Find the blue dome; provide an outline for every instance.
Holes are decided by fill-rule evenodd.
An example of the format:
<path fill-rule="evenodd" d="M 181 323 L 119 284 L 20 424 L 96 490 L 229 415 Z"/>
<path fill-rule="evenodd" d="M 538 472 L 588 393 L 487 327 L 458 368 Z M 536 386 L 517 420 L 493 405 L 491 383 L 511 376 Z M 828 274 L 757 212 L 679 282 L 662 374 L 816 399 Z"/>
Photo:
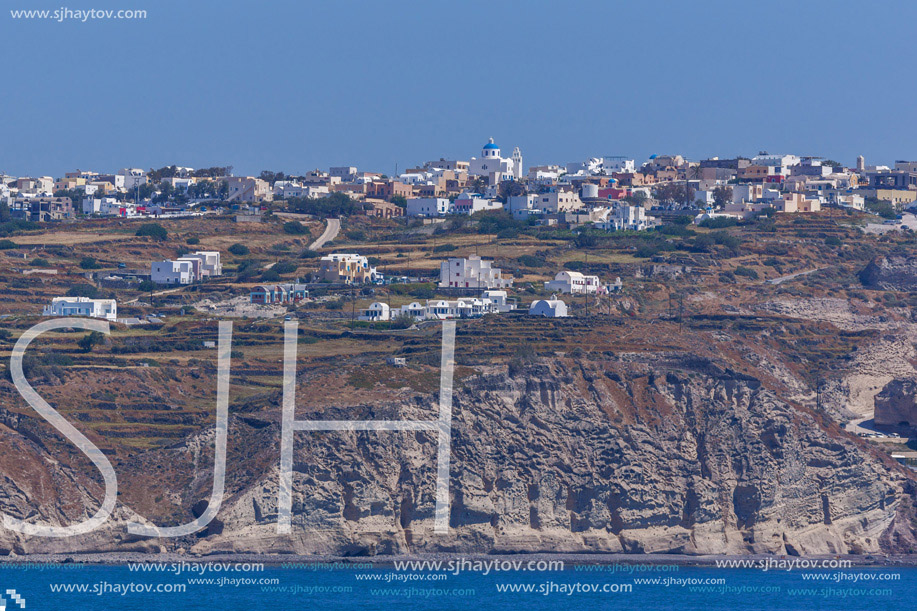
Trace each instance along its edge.
<path fill-rule="evenodd" d="M 498 146 L 492 142 L 490 142 L 484 146 L 482 150 L 499 150 L 499 146 Z"/>

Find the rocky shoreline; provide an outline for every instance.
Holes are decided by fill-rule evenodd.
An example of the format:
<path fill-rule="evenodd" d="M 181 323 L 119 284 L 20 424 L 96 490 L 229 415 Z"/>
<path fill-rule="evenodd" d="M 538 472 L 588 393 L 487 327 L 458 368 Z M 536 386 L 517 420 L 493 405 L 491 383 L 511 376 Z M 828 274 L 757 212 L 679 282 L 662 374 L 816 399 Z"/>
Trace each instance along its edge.
<path fill-rule="evenodd" d="M 740 555 L 628 554 L 608 553 L 583 554 L 557 553 L 481 554 L 432 553 L 426 554 L 365 556 L 353 556 L 243 553 L 199 555 L 168 552 L 155 554 L 128 552 L 109 552 L 111 553 L 37 554 L 0 557 L 0 569 L 9 568 L 15 565 L 53 565 L 76 564 L 117 566 L 137 563 L 158 564 L 176 564 L 181 563 L 202 564 L 211 563 L 262 564 L 269 567 L 294 568 L 289 565 L 310 566 L 314 569 L 329 568 L 322 565 L 361 565 L 372 564 L 374 569 L 382 569 L 403 561 L 519 561 L 562 561 L 566 565 L 604 565 L 704 567 L 715 567 L 725 562 L 746 563 L 742 568 L 753 568 L 762 563 L 842 561 L 850 567 L 888 566 L 917 567 L 917 555 L 841 555 L 781 556 L 762 554 Z"/>

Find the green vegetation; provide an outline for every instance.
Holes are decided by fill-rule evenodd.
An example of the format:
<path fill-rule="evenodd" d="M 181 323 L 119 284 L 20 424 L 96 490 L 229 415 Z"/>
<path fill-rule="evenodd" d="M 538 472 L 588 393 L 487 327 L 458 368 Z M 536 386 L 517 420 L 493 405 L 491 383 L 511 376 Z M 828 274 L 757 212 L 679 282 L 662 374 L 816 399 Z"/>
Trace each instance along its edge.
<path fill-rule="evenodd" d="M 298 269 L 298 266 L 294 263 L 290 261 L 279 261 L 271 268 L 276 272 L 281 275 L 293 273 Z"/>
<path fill-rule="evenodd" d="M 79 264 L 80 268 L 89 270 L 92 269 L 98 269 L 100 266 L 94 257 L 83 257 Z"/>
<path fill-rule="evenodd" d="M 100 332 L 96 331 L 92 331 L 81 338 L 78 342 L 79 347 L 86 353 L 91 352 L 94 346 L 104 343 L 104 335 Z"/>
<path fill-rule="evenodd" d="M 292 212 L 313 215 L 321 219 L 356 214 L 362 210 L 362 206 L 344 193 L 334 192 L 327 197 L 314 199 L 310 198 L 291 198 L 287 200 L 288 211 Z"/>
<path fill-rule="evenodd" d="M 753 269 L 748 267 L 742 266 L 738 266 L 734 271 L 734 275 L 740 276 L 754 280 L 756 280 L 759 278 L 759 274 Z"/>
<path fill-rule="evenodd" d="M 29 221 L 21 220 L 8 220 L 0 223 L 0 236 L 7 236 L 24 231 L 36 230 L 40 228 L 40 224 Z"/>
<path fill-rule="evenodd" d="M 880 200 L 873 197 L 865 198 L 865 205 L 867 210 L 885 219 L 895 219 L 897 216 L 897 212 L 892 203 L 884 200 Z"/>
<path fill-rule="evenodd" d="M 729 217 L 716 217 L 712 218 L 706 219 L 699 224 L 702 227 L 714 229 L 720 229 L 737 226 L 739 223 L 738 219 Z"/>
<path fill-rule="evenodd" d="M 7 239 L 2 239 L 0 242 L 0 250 L 8 250 L 18 248 L 17 244 L 11 240 Z"/>
<path fill-rule="evenodd" d="M 231 245 L 228 249 L 228 251 L 233 254 L 239 256 L 243 256 L 247 255 L 251 252 L 248 247 L 239 243 Z"/>
<path fill-rule="evenodd" d="M 98 290 L 95 286 L 88 284 L 74 284 L 67 290 L 67 296 L 78 297 L 97 298 L 98 294 Z"/>
<path fill-rule="evenodd" d="M 137 237 L 150 237 L 156 241 L 165 241 L 168 236 L 167 230 L 161 225 L 157 223 L 145 223 L 139 227 L 135 234 Z"/>
<path fill-rule="evenodd" d="M 290 221 L 283 224 L 283 231 L 288 234 L 295 235 L 303 235 L 308 233 L 308 229 L 301 222 L 297 221 Z"/>
<path fill-rule="evenodd" d="M 519 263 L 526 267 L 537 268 L 548 266 L 548 261 L 544 256 L 532 255 L 521 255 L 517 260 Z"/>

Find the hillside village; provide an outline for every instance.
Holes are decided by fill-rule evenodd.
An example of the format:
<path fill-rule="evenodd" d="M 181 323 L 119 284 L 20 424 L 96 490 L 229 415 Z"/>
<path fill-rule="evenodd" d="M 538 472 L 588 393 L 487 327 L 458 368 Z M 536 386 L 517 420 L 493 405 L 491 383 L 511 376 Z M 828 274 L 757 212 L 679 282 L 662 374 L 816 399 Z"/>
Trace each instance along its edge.
<path fill-rule="evenodd" d="M 790 369 L 770 372 L 793 401 L 818 407 L 857 435 L 879 439 L 904 462 L 917 460 L 917 451 L 887 423 L 910 421 L 896 412 L 909 385 L 893 385 L 913 367 L 900 337 L 880 334 L 910 325 L 917 268 L 910 263 L 917 225 L 909 209 L 917 196 L 917 162 L 868 167 L 861 157 L 849 168 L 831 160 L 762 153 L 747 158 L 687 160 L 678 155 L 656 155 L 641 164 L 623 157 L 599 157 L 563 165 L 525 167 L 518 147 L 508 157 L 490 140 L 474 158 L 426 162 L 392 177 L 341 166 L 299 175 L 265 171 L 258 177 L 234 177 L 228 167 L 200 169 L 172 166 L 154 170 L 125 169 L 110 175 L 79 171 L 58 179 L 3 176 L 0 206 L 0 352 L 9 351 L 18 332 L 47 317 L 93 317 L 110 321 L 113 335 L 76 345 L 67 333 L 59 336 L 44 363 L 33 363 L 33 374 L 51 384 L 70 379 L 67 371 L 103 359 L 127 372 L 166 366 L 178 378 L 206 373 L 203 363 L 213 343 L 208 331 L 214 320 L 234 320 L 246 342 L 235 349 L 251 373 L 240 383 L 246 395 L 259 396 L 274 389 L 277 360 L 271 351 L 285 321 L 297 320 L 319 366 L 325 350 L 348 362 L 348 392 L 387 382 L 387 358 L 405 362 L 398 375 L 423 386 L 430 362 L 424 354 L 438 321 L 454 318 L 474 341 L 466 347 L 465 366 L 476 367 L 474 356 L 511 364 L 554 354 L 586 358 L 619 350 L 685 348 L 695 341 L 719 345 L 727 335 L 751 328 Z M 128 410 L 115 415 L 94 406 L 84 417 L 104 431 L 119 430 L 128 446 L 158 447 L 209 414 L 203 407 L 152 433 L 142 426 L 150 414 Z M 865 362 L 881 362 L 894 353 L 896 374 L 868 386 L 853 374 Z M 853 357 L 849 349 L 859 336 L 879 337 Z M 757 367 L 752 352 L 733 355 L 740 367 Z M 869 425 L 877 404 L 893 411 L 879 416 L 883 431 Z M 379 367 L 368 383 L 359 367 Z M 118 395 L 120 390 L 94 389 L 97 397 Z"/>
<path fill-rule="evenodd" d="M 385 219 L 409 226 L 418 223 L 436 236 L 461 229 L 468 217 L 491 225 L 498 236 L 530 228 L 543 234 L 573 232 L 583 241 L 602 232 L 671 232 L 684 225 L 721 227 L 781 214 L 817 215 L 831 211 L 877 214 L 881 232 L 895 226 L 910 229 L 901 212 L 917 198 L 917 162 L 897 161 L 891 166 L 868 166 L 861 156 L 851 168 L 829 159 L 763 152 L 747 158 L 688 160 L 680 155 L 654 155 L 640 165 L 623 156 L 594 157 L 581 162 L 525 167 L 519 146 L 506 158 L 492 137 L 476 157 L 429 161 L 391 177 L 349 166 L 310 171 L 301 176 L 264 170 L 260 176 L 232 176 L 230 166 L 201 169 L 173 166 L 152 170 L 125 168 L 113 174 L 76 170 L 60 178 L 0 176 L 0 214 L 9 233 L 46 223 L 90 228 L 108 219 L 143 221 L 231 218 L 237 223 L 260 223 L 269 217 L 333 218 L 339 229 L 341 216 Z M 476 255 L 442 260 L 439 277 L 414 277 L 414 282 L 433 281 L 441 291 L 474 293 L 449 301 L 431 299 L 394 306 L 387 302 L 372 302 L 360 311 L 360 321 L 388 322 L 401 318 L 417 320 L 475 316 L 517 310 L 518 301 L 507 293 L 513 279 Z M 383 285 L 409 278 L 386 277 L 360 253 L 332 253 L 321 256 L 319 270 L 290 282 L 264 283 L 250 288 L 249 304 L 271 306 L 293 304 L 308 299 L 312 282 L 328 286 Z M 142 290 L 185 286 L 222 276 L 221 252 L 180 249 L 178 257 L 148 262 L 149 270 L 121 268 L 103 280 Z M 561 267 L 541 287 L 557 302 L 556 294 L 607 295 L 621 290 L 621 277 L 604 278 Z M 64 296 L 56 296 L 57 312 L 67 302 L 71 312 L 83 312 L 87 295 L 75 295 L 69 303 Z M 283 226 L 292 236 L 307 229 L 295 218 Z M 162 225 L 146 224 L 153 238 Z M 281 276 L 265 270 L 264 280 Z M 4 240 L 7 250 L 16 242 Z"/>

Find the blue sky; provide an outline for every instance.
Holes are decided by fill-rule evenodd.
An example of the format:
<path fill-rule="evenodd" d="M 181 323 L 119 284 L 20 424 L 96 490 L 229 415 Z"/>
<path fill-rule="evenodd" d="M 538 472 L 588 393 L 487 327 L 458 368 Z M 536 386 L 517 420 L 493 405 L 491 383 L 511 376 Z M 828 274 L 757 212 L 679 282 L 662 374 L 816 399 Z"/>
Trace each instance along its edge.
<path fill-rule="evenodd" d="M 0 51 L 3 84 L 0 108 L 0 173 L 59 175 L 74 168 L 111 171 L 126 167 L 234 165 L 236 175 L 268 169 L 296 173 L 342 163 L 390 173 L 436 157 L 468 158 L 492 135 L 507 153 L 520 145 L 526 165 L 580 160 L 591 156 L 621 154 L 643 160 L 652 153 L 681 153 L 693 159 L 770 151 L 829 156 L 850 165 L 862 153 L 870 164 L 917 157 L 917 123 L 914 119 L 916 53 L 912 33 L 917 3 L 819 1 L 719 2 L 503 1 L 335 1 L 85 0 L 0 0 Z M 61 8 L 145 8 L 146 20 L 70 22 L 12 20 L 8 9 Z"/>

